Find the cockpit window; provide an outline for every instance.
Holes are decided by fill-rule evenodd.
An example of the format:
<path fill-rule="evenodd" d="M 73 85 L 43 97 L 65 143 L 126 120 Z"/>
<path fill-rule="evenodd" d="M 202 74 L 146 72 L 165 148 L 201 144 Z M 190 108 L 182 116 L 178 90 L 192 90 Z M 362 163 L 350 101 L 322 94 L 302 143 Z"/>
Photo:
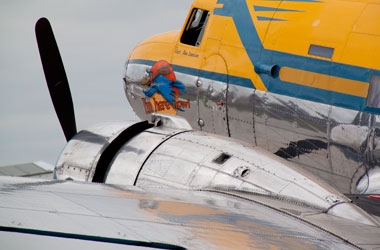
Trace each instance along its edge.
<path fill-rule="evenodd" d="M 195 46 L 200 46 L 209 15 L 209 12 L 205 10 L 194 8 L 196 9 L 193 9 L 189 19 L 187 22 L 185 29 L 183 33 L 180 41 L 185 44 Z"/>

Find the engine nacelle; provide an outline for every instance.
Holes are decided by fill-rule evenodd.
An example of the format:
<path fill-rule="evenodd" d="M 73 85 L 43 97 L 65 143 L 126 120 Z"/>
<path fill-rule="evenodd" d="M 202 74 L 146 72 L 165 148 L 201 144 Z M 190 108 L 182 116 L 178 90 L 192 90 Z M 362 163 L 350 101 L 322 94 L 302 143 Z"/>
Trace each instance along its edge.
<path fill-rule="evenodd" d="M 184 118 L 164 115 L 154 115 L 152 123 L 142 122 L 134 124 L 124 123 L 103 124 L 88 130 L 81 131 L 67 144 L 57 164 L 56 175 L 58 179 L 70 179 L 81 181 L 101 182 L 118 185 L 128 185 L 190 189 L 210 189 L 242 191 L 295 201 L 343 217 L 369 224 L 374 224 L 361 210 L 351 204 L 347 198 L 334 189 L 309 174 L 300 172 L 287 161 L 259 148 L 228 138 L 193 130 Z"/>

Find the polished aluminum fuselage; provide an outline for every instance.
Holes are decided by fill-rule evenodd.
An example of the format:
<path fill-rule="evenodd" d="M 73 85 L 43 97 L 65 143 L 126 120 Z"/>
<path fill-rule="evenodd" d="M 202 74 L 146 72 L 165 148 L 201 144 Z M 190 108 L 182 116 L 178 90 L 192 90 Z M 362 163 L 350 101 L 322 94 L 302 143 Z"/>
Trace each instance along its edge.
<path fill-rule="evenodd" d="M 177 79 L 186 85 L 186 93 L 179 96 L 179 100 L 190 101 L 190 106 L 182 112 L 178 111 L 177 115 L 185 117 L 193 127 L 204 131 L 227 136 L 248 142 L 263 148 L 290 161 L 314 174 L 345 193 L 379 193 L 378 180 L 378 166 L 379 150 L 377 146 L 379 139 L 379 116 L 367 113 L 271 93 L 236 85 L 231 81 L 218 81 L 182 72 L 173 65 Z M 134 110 L 141 119 L 149 119 L 151 113 L 141 104 L 146 97 L 143 92 L 144 88 L 140 83 L 145 71 L 152 65 L 135 62 L 128 62 L 126 68 L 125 89 L 126 95 Z"/>

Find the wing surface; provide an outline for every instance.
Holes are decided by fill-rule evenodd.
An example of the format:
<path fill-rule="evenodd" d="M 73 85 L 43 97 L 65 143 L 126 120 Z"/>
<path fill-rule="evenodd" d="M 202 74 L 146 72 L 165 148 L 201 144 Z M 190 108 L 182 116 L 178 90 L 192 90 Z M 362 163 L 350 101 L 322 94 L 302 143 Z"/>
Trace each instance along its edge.
<path fill-rule="evenodd" d="M 289 213 L 269 207 L 268 202 L 257 202 L 253 199 L 239 195 L 213 191 L 142 188 L 131 186 L 120 186 L 92 183 L 81 183 L 66 181 L 47 181 L 13 177 L 0 177 L 0 243 L 3 249 L 50 249 L 53 244 L 55 249 L 65 249 L 72 247 L 86 249 L 220 249 L 355 249 L 356 247 L 342 239 Z M 379 244 L 378 239 L 365 244 Z M 368 230 L 362 224 L 360 230 Z M 352 222 L 346 221 L 348 227 Z M 336 218 L 337 222 L 342 219 Z"/>

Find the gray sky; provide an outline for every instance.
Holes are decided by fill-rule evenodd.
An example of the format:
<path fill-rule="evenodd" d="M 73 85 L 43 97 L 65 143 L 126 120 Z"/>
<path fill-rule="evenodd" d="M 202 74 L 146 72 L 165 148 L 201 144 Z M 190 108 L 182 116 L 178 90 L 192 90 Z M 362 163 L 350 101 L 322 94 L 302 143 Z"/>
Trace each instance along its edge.
<path fill-rule="evenodd" d="M 22 1 L 2 0 L 0 4 L 0 151 L 0 166 L 41 160 L 54 165 L 66 142 L 50 99 L 39 56 L 34 31 L 34 26 L 39 17 L 46 17 L 50 20 L 62 56 L 73 97 L 78 131 L 100 122 L 116 120 L 137 120 L 125 97 L 122 84 L 123 67 L 128 54 L 142 40 L 158 33 L 181 29 L 192 1 L 188 0 L 111 0 L 107 1 L 89 0 L 80 1 L 76 0 L 55 1 L 41 0 Z"/>

